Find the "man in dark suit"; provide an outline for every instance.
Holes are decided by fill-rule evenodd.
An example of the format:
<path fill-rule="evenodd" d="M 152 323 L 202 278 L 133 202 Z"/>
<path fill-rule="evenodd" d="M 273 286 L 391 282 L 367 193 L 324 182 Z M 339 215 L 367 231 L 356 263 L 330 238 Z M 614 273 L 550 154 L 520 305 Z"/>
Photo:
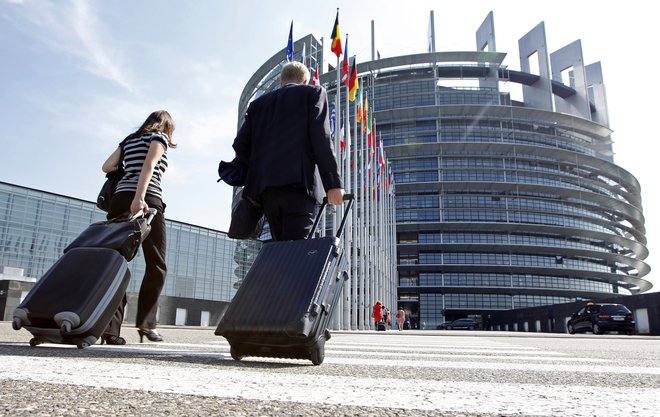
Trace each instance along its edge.
<path fill-rule="evenodd" d="M 290 240 L 305 239 L 313 225 L 315 205 L 326 195 L 330 204 L 339 205 L 343 203 L 344 192 L 330 134 L 326 91 L 323 87 L 307 85 L 310 73 L 301 62 L 291 62 L 284 65 L 281 74 L 281 88 L 262 96 L 250 103 L 244 121 L 233 144 L 238 162 L 248 167 L 242 196 L 261 207 L 269 224 L 273 240 Z"/>

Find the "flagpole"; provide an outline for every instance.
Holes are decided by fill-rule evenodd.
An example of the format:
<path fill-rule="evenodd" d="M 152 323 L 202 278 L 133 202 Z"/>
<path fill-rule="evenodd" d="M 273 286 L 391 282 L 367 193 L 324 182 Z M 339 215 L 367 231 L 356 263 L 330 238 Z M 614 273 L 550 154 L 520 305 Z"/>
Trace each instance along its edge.
<path fill-rule="evenodd" d="M 392 292 L 392 286 L 390 280 L 389 269 L 387 263 L 387 238 L 385 224 L 385 203 L 383 179 L 384 175 L 383 159 L 382 140 L 379 133 L 376 128 L 375 120 L 373 128 L 376 147 L 376 154 L 379 169 L 378 174 L 377 187 L 379 204 L 378 205 L 379 213 L 378 211 L 380 243 L 381 247 L 379 251 L 380 257 L 380 268 L 383 279 L 383 284 L 387 297 L 391 312 L 393 299 Z"/>
<path fill-rule="evenodd" d="M 349 106 L 348 87 L 347 85 L 346 97 L 345 101 L 346 107 L 345 129 L 346 133 L 345 143 L 344 178 L 344 187 L 346 192 L 350 193 L 351 188 L 350 171 L 349 165 L 350 161 L 350 143 Z M 350 276 L 344 282 L 343 296 L 344 302 L 343 308 L 344 312 L 342 327 L 343 330 L 350 330 L 351 294 L 351 283 L 354 279 L 354 276 L 351 272 L 351 257 L 347 255 L 347 270 Z M 351 254 L 351 240 L 352 226 L 349 220 L 350 213 L 348 213 L 346 221 L 345 232 L 342 237 L 344 244 L 344 250 L 346 254 Z"/>
<path fill-rule="evenodd" d="M 341 108 L 340 95 L 341 89 L 340 58 L 341 57 L 337 56 L 337 64 L 336 69 L 337 79 L 335 99 L 336 113 L 337 116 L 335 132 L 336 131 L 341 129 Z M 338 219 L 336 210 L 333 211 L 332 235 L 336 235 L 337 227 L 337 221 Z M 335 140 L 335 152 L 339 157 L 340 162 L 341 160 L 341 154 L 340 143 L 341 139 L 337 140 L 337 134 Z"/>
<path fill-rule="evenodd" d="M 340 62 L 341 48 L 339 53 L 335 52 L 337 59 L 337 64 L 335 69 L 337 77 L 336 81 L 335 96 L 336 118 L 335 133 L 341 129 L 341 104 L 340 100 L 341 86 Z M 341 307 L 335 309 L 332 320 L 332 328 L 337 331 L 340 327 L 340 315 L 342 310 Z M 336 236 L 338 225 L 338 217 L 337 210 L 332 206 L 332 235 Z M 341 43 L 338 20 L 339 8 L 337 8 L 337 13 L 335 23 L 333 30 L 333 47 L 336 39 Z M 339 161 L 341 161 L 340 144 L 341 139 L 337 140 L 337 134 L 335 134 L 335 141 L 334 145 L 335 151 L 335 155 L 339 156 Z M 339 163 L 340 171 L 341 169 L 341 163 Z"/>
<path fill-rule="evenodd" d="M 382 180 L 384 168 L 381 164 L 381 154 L 382 148 L 379 137 L 378 148 L 379 169 L 380 168 L 378 181 L 379 187 L 379 226 L 381 238 L 381 244 L 382 250 L 380 251 L 381 259 L 381 269 L 388 298 L 388 302 L 391 311 L 393 297 L 392 296 L 392 288 L 386 260 L 386 243 L 387 243 L 385 231 L 385 223 L 384 218 L 385 206 L 384 189 Z"/>
<path fill-rule="evenodd" d="M 351 213 L 352 227 L 352 234 L 351 232 L 352 244 L 351 248 L 352 250 L 351 276 L 352 292 L 351 307 L 352 311 L 351 320 L 351 330 L 358 330 L 358 318 L 359 314 L 358 293 L 357 258 L 357 213 Z M 357 178 L 358 174 L 357 159 L 357 142 L 353 147 L 353 156 L 351 165 L 352 179 L 352 188 L 354 194 L 357 189 Z M 354 132 L 357 133 L 357 98 L 354 97 L 354 115 L 353 124 Z M 355 69 L 357 72 L 357 58 L 355 55 L 354 62 Z M 350 78 L 352 80 L 353 74 L 351 71 Z M 357 83 L 357 74 L 355 82 Z"/>
<path fill-rule="evenodd" d="M 350 116 L 350 65 L 346 80 L 345 108 L 346 113 L 345 126 L 346 130 L 345 149 L 344 187 L 346 192 L 350 193 L 352 189 L 351 182 L 351 172 L 350 168 L 351 162 L 351 153 Z M 355 277 L 352 271 L 352 259 L 348 256 L 348 263 L 349 279 L 344 282 L 344 297 L 345 301 L 344 309 L 345 313 L 344 318 L 344 330 L 351 330 L 351 320 L 352 296 L 351 287 Z M 344 234 L 344 250 L 348 253 L 352 253 L 351 247 L 352 229 L 351 213 L 347 213 L 346 225 L 347 233 Z M 348 33 L 346 33 L 346 40 L 345 51 L 347 51 L 348 41 Z"/>
<path fill-rule="evenodd" d="M 372 136 L 371 125 L 373 119 L 372 112 L 370 108 L 367 126 L 367 139 L 369 150 L 368 154 L 370 166 L 369 179 L 370 222 L 369 226 L 370 234 L 370 276 L 374 299 L 380 300 L 384 302 L 383 294 L 381 292 L 378 284 L 379 280 L 377 273 L 377 262 L 378 256 L 377 249 L 376 218 L 375 213 L 376 205 L 374 193 L 374 187 L 375 171 L 376 167 L 373 160 L 372 144 L 368 143 L 370 139 L 373 140 Z M 372 76 L 370 79 L 371 86 L 370 93 L 372 100 L 370 100 L 372 108 L 374 107 L 373 98 L 374 81 Z"/>
<path fill-rule="evenodd" d="M 370 308 L 375 303 L 378 298 L 376 294 L 376 288 L 374 284 L 373 261 L 374 252 L 373 247 L 373 241 L 372 222 L 373 217 L 371 211 L 372 202 L 371 193 L 371 158 L 369 154 L 371 144 L 369 142 L 369 117 L 371 117 L 370 111 L 368 107 L 369 101 L 369 92 L 373 86 L 371 84 L 371 78 L 369 78 L 369 90 L 366 91 L 365 98 L 365 118 L 364 122 L 366 126 L 366 133 L 364 130 L 366 144 L 364 157 L 367 162 L 367 168 L 365 181 L 366 185 L 365 189 L 366 215 L 365 221 L 366 221 L 365 229 L 366 237 L 365 241 L 367 257 L 367 263 L 366 267 L 367 281 L 369 289 L 369 304 Z M 370 319 L 369 324 L 370 330 L 374 325 L 374 321 Z"/>
<path fill-rule="evenodd" d="M 351 143 L 350 120 L 350 93 L 351 71 L 348 55 L 348 46 L 349 34 L 346 32 L 346 40 L 344 46 L 344 54 L 342 63 L 341 80 L 346 85 L 345 104 L 344 129 L 345 135 L 344 139 L 343 168 L 342 178 L 346 192 L 351 192 Z M 348 278 L 344 283 L 344 294 L 342 297 L 343 303 L 342 310 L 343 314 L 342 321 L 342 329 L 347 330 L 351 329 L 352 295 L 351 291 L 352 283 L 355 279 L 355 275 L 352 271 L 352 265 L 354 261 L 349 255 L 348 260 Z M 346 220 L 342 209 L 338 214 L 341 220 L 346 222 L 346 232 L 343 236 L 344 248 L 347 254 L 351 254 L 353 226 L 351 221 L 352 213 L 346 213 Z"/>
<path fill-rule="evenodd" d="M 360 167 L 359 171 L 360 175 L 360 179 L 359 188 L 355 190 L 359 195 L 358 215 L 359 225 L 358 231 L 360 252 L 359 257 L 359 274 L 360 278 L 359 287 L 360 288 L 359 299 L 360 310 L 358 323 L 360 330 L 368 329 L 367 322 L 369 316 L 366 309 L 365 300 L 366 295 L 365 276 L 365 264 L 366 260 L 365 241 L 365 221 L 364 223 L 365 209 L 364 191 L 365 183 L 365 170 L 363 150 L 364 148 L 364 136 L 362 132 L 362 128 L 360 128 L 359 136 L 360 140 L 359 153 L 360 151 Z M 362 88 L 363 82 L 360 81 L 358 94 L 360 102 L 362 102 Z M 359 108 L 359 112 L 363 112 L 363 108 Z M 364 123 L 363 117 L 361 123 Z M 356 137 L 357 139 L 357 130 Z"/>
<path fill-rule="evenodd" d="M 340 64 L 339 57 L 337 57 L 337 65 L 336 69 L 337 75 L 337 79 L 335 99 L 336 114 L 335 135 L 335 141 L 334 145 L 335 149 L 335 155 L 337 155 L 339 160 L 339 167 L 341 172 L 341 151 L 340 146 L 341 138 L 339 137 L 341 134 L 341 118 L 340 95 Z M 332 236 L 336 236 L 338 227 L 337 226 L 338 218 L 337 211 L 333 206 L 328 206 L 332 208 Z M 334 312 L 332 321 L 334 330 L 339 330 L 339 316 L 342 309 L 338 308 Z"/>
<path fill-rule="evenodd" d="M 327 217 L 325 212 L 322 216 L 320 227 L 320 236 L 324 237 L 325 235 L 326 237 L 326 219 Z M 317 53 L 316 72 L 318 72 L 318 70 L 319 66 L 323 71 L 323 53 L 321 53 L 320 61 L 318 55 L 318 50 L 317 48 Z M 321 46 L 321 52 L 323 52 L 324 44 L 324 39 L 322 36 L 320 40 Z M 320 86 L 320 81 L 319 84 Z"/>

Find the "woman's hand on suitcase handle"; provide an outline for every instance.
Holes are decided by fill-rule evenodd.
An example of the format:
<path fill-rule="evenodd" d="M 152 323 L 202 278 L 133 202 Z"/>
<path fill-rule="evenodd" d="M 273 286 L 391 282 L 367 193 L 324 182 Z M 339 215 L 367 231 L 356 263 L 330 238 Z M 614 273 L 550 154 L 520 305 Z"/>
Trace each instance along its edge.
<path fill-rule="evenodd" d="M 131 215 L 138 215 L 143 213 L 145 214 L 148 212 L 149 208 L 147 204 L 144 200 L 145 199 L 141 199 L 136 196 L 133 200 L 130 207 Z"/>

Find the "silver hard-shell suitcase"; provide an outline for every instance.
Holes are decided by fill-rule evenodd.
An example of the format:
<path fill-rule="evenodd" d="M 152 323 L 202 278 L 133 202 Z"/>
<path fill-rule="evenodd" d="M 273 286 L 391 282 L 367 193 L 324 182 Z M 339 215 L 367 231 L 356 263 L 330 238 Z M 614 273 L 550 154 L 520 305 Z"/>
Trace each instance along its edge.
<path fill-rule="evenodd" d="M 45 342 L 77 345 L 78 348 L 85 348 L 95 343 L 100 338 L 123 299 L 131 276 L 127 261 L 134 257 L 140 244 L 150 232 L 150 223 L 158 212 L 154 209 L 150 209 L 145 217 L 141 215 L 92 224 L 85 230 L 64 250 L 64 254 L 38 281 L 25 298 L 14 311 L 12 325 L 15 330 L 26 329 L 33 335 L 29 345 L 35 346 Z"/>
<path fill-rule="evenodd" d="M 103 333 L 124 296 L 130 277 L 127 261 L 118 251 L 106 248 L 74 248 L 65 253 L 40 279 L 13 313 L 13 329 L 18 330 L 25 327 L 34 336 L 30 341 L 31 347 L 45 342 L 71 344 L 83 348 L 94 344 Z"/>

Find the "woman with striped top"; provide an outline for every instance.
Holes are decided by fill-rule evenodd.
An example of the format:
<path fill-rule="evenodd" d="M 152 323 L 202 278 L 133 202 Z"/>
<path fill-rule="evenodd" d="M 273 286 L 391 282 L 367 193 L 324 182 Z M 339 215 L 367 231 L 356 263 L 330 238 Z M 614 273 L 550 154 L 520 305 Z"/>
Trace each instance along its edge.
<path fill-rule="evenodd" d="M 152 113 L 136 131 L 125 138 L 103 164 L 102 169 L 105 173 L 116 170 L 123 159 L 125 173 L 118 184 L 111 202 L 107 218 L 111 219 L 141 212 L 146 213 L 149 208 L 154 208 L 158 211 L 151 223 L 151 232 L 141 244 L 145 260 L 146 268 L 138 297 L 136 323 L 141 343 L 144 337 L 151 341 L 163 341 L 162 336 L 155 330 L 157 326 L 156 317 L 159 296 L 164 285 L 167 270 L 165 261 L 166 249 L 166 240 L 164 216 L 165 205 L 162 200 L 161 178 L 168 166 L 167 149 L 177 147 L 171 139 L 174 128 L 174 123 L 168 111 L 160 110 Z M 126 295 L 102 337 L 102 341 L 108 344 L 121 345 L 126 344 L 125 339 L 119 336 L 126 302 Z"/>

